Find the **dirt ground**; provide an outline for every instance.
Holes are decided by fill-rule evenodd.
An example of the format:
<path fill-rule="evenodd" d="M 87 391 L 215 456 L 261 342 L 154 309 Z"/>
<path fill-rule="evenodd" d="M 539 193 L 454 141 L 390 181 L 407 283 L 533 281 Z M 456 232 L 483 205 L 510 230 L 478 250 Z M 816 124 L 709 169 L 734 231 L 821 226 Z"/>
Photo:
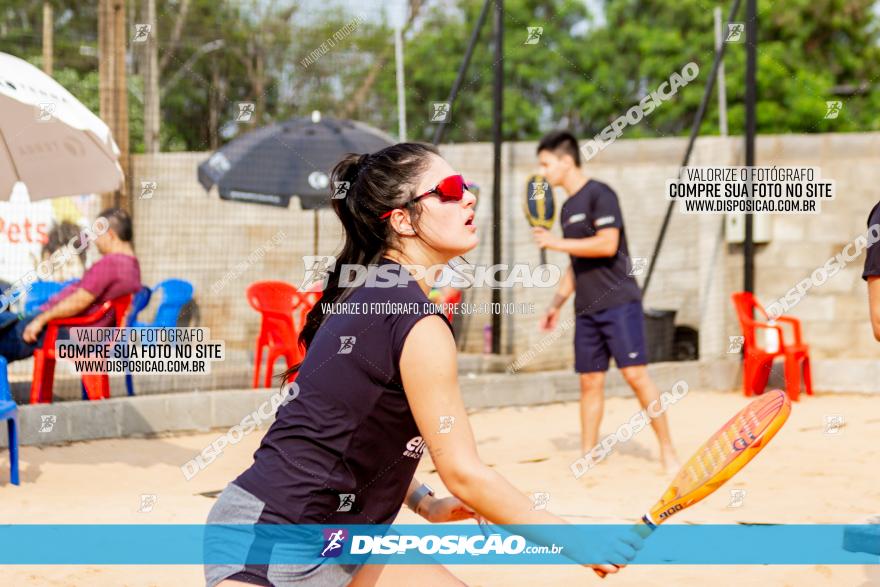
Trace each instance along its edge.
<path fill-rule="evenodd" d="M 159 438 L 104 440 L 47 448 L 22 448 L 22 486 L 8 485 L 8 452 L 0 452 L 0 523 L 203 523 L 214 500 L 202 493 L 217 492 L 248 465 L 263 433 L 256 430 L 188 482 L 179 468 L 216 437 L 218 432 Z M 794 407 L 789 421 L 769 447 L 725 487 L 670 522 L 723 523 L 745 522 L 808 523 L 849 523 L 880 512 L 880 397 L 838 394 L 802 398 Z M 578 414 L 575 402 L 527 408 L 502 408 L 471 414 L 482 457 L 526 493 L 549 492 L 549 510 L 577 523 L 620 523 L 637 520 L 669 482 L 659 467 L 653 434 L 646 428 L 585 476 L 575 480 L 568 466 L 578 455 Z M 880 567 L 811 565 L 807 566 L 631 566 L 602 583 L 589 570 L 574 566 L 459 566 L 452 569 L 467 585 L 516 587 L 599 584 L 623 586 L 857 586 L 880 585 Z M 130 587 L 203 585 L 201 566 L 0 566 L 1 586 Z M 747 401 L 737 394 L 692 392 L 668 410 L 675 443 L 684 459 Z M 638 409 L 635 399 L 609 398 L 602 433 L 614 431 Z M 445 494 L 426 452 L 417 477 Z M 156 503 L 151 512 L 138 512 L 142 495 L 156 495 Z M 745 489 L 742 506 L 729 508 L 731 489 Z M 826 430 L 826 419 L 842 415 L 844 424 L 835 434 Z M 397 521 L 412 524 L 422 520 L 404 508 Z"/>

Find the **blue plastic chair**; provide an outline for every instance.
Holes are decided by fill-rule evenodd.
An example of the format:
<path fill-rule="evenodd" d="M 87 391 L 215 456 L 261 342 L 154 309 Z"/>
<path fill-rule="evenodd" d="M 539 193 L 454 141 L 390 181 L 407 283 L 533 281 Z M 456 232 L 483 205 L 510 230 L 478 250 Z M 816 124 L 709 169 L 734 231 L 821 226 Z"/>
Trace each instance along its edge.
<path fill-rule="evenodd" d="M 162 292 L 162 301 L 156 313 L 155 319 L 150 326 L 157 327 L 177 327 L 182 308 L 193 299 L 194 288 L 192 284 L 187 281 L 179 279 L 168 279 L 157 284 L 154 289 L 154 293 L 160 291 Z"/>
<path fill-rule="evenodd" d="M 140 312 L 148 305 L 152 295 L 152 290 L 147 286 L 143 286 L 133 297 L 126 323 L 126 327 L 133 327 L 138 325 L 137 319 Z M 126 370 L 125 379 L 126 388 L 128 396 L 134 396 L 134 391 L 133 382 L 131 373 Z"/>
<path fill-rule="evenodd" d="M 143 305 L 139 305 L 138 296 L 142 296 L 144 289 L 149 290 L 149 288 L 144 288 L 135 295 L 129 320 L 128 327 L 177 327 L 182 308 L 193 299 L 194 287 L 190 282 L 179 279 L 169 279 L 161 282 L 154 287 L 151 293 L 147 295 Z M 161 302 L 156 312 L 155 317 L 151 325 L 137 320 L 137 315 L 149 303 L 151 296 L 161 292 Z M 134 391 L 133 379 L 130 373 L 126 373 L 126 388 L 129 396 L 134 396 Z"/>
<path fill-rule="evenodd" d="M 18 436 L 17 405 L 12 396 L 8 381 L 7 368 L 7 362 L 5 358 L 0 357 L 0 421 L 7 420 L 10 460 L 10 477 L 12 485 L 19 485 Z"/>

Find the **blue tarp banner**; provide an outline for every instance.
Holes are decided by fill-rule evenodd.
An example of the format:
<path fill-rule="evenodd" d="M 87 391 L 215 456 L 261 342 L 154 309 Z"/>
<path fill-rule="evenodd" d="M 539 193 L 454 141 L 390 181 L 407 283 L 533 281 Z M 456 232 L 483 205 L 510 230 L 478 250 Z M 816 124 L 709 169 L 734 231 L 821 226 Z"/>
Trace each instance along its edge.
<path fill-rule="evenodd" d="M 620 538 L 634 536 L 632 525 L 577 525 L 481 526 L 465 524 L 373 526 L 259 525 L 0 525 L 0 564 L 158 564 L 364 564 L 512 564 L 570 564 L 607 562 Z M 671 524 L 660 527 L 644 541 L 632 564 L 724 565 L 732 564 L 794 565 L 799 564 L 880 564 L 880 525 L 691 525 Z"/>

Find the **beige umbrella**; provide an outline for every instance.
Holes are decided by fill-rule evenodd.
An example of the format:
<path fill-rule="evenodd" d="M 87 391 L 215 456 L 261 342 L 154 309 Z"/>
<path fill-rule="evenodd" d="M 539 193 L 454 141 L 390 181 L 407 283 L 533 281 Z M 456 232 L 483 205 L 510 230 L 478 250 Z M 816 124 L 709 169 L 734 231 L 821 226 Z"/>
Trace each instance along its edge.
<path fill-rule="evenodd" d="M 17 181 L 24 183 L 31 200 L 73 195 L 114 191 L 121 186 L 124 176 L 118 161 L 119 151 L 106 124 L 52 78 L 24 60 L 0 52 L 0 200 L 8 200 Z"/>

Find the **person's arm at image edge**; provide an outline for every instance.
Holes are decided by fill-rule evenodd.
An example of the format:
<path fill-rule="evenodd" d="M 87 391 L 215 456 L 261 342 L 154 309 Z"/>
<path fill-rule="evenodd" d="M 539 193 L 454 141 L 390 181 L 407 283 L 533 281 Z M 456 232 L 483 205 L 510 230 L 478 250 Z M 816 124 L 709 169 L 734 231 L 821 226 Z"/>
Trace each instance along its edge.
<path fill-rule="evenodd" d="M 873 276 L 868 278 L 868 294 L 870 313 L 870 317 L 873 333 L 876 340 L 880 341 L 880 276 Z"/>
<path fill-rule="evenodd" d="M 532 509 L 531 500 L 480 459 L 458 384 L 456 346 L 448 327 L 439 317 L 431 316 L 418 321 L 406 338 L 400 358 L 400 367 L 404 387 L 413 415 L 442 481 L 449 491 L 481 516 L 494 523 L 506 525 L 548 525 L 567 524 L 564 520 L 545 511 Z M 609 553 L 602 553 L 614 564 L 624 564 L 636 554 L 633 546 L 640 546 L 640 540 L 634 534 L 630 543 L 615 541 L 608 543 Z M 544 545 L 553 541 L 554 537 L 537 528 L 526 537 Z M 440 417 L 452 416 L 456 419 L 449 433 L 439 433 Z M 577 556 L 576 545 L 568 545 L 567 556 Z M 615 566 L 601 565 L 601 571 L 612 572 L 618 570 Z"/>

